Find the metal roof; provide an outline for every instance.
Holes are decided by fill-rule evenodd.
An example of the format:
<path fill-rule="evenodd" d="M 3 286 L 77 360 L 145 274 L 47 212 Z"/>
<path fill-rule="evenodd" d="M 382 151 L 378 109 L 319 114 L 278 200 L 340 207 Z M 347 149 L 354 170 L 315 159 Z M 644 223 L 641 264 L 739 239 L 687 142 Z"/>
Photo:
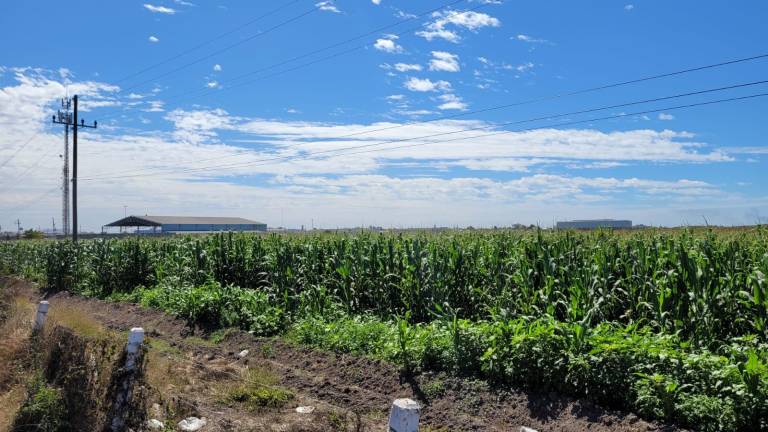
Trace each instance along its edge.
<path fill-rule="evenodd" d="M 169 224 L 192 225 L 250 225 L 252 224 L 263 225 L 263 223 L 242 218 L 234 217 L 206 217 L 184 216 L 137 216 L 131 215 L 104 226 L 114 227 L 159 226 Z"/>

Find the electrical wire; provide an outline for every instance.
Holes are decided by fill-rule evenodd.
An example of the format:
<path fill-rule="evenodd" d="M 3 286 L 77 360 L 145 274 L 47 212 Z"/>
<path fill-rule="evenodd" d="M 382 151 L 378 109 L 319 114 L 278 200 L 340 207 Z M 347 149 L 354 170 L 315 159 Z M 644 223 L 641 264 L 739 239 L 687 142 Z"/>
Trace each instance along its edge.
<path fill-rule="evenodd" d="M 224 81 L 220 83 L 221 88 L 213 89 L 195 89 L 177 93 L 165 98 L 165 102 L 191 99 L 205 96 L 250 84 L 263 79 L 280 75 L 312 65 L 327 60 L 333 59 L 367 47 L 367 43 L 306 63 L 253 80 L 238 84 L 234 87 L 228 87 L 229 84 L 259 73 L 267 71 L 347 44 L 354 41 L 385 31 L 403 24 L 434 13 L 440 10 L 452 7 L 469 0 L 455 0 L 424 12 L 366 32 L 323 47 L 255 70 L 250 71 Z M 133 107 L 127 107 L 120 111 L 107 112 L 101 116 L 102 120 L 114 118 L 129 109 L 136 109 Z M 396 34 L 398 37 L 421 27 L 419 26 L 408 29 Z M 486 7 L 486 3 L 467 10 L 474 11 Z"/>
<path fill-rule="evenodd" d="M 314 12 L 318 11 L 322 7 L 319 3 L 312 8 L 298 15 L 281 22 L 261 32 L 238 41 L 190 62 L 156 76 L 133 85 L 122 90 L 124 92 L 130 91 L 169 76 L 194 65 L 223 53 L 231 49 L 244 44 L 258 38 L 307 16 Z"/>
<path fill-rule="evenodd" d="M 5 210 L 3 211 L 10 212 L 23 210 L 54 192 L 62 189 L 59 185 L 54 188 L 47 190 L 38 196 L 35 197 L 14 207 Z"/>
<path fill-rule="evenodd" d="M 162 61 L 155 63 L 140 70 L 125 76 L 115 81 L 114 84 L 118 84 L 136 76 L 140 75 L 184 56 L 225 37 L 233 34 L 261 20 L 295 4 L 303 0 L 293 0 L 264 14 L 260 15 L 233 29 L 220 34 L 219 35 L 200 43 Z"/>
<path fill-rule="evenodd" d="M 564 117 L 655 102 L 732 89 L 768 83 L 768 79 L 750 83 L 746 83 L 661 97 L 570 112 L 496 124 L 492 125 L 465 129 L 460 130 L 394 140 L 313 152 L 301 157 L 283 156 L 268 158 L 244 163 L 228 164 L 177 170 L 168 170 L 152 173 L 140 173 L 127 175 L 96 177 L 83 178 L 82 181 L 86 181 L 137 177 L 207 171 L 224 168 L 240 168 L 248 166 L 257 166 L 262 162 L 287 161 L 291 159 L 306 159 L 310 157 L 348 150 L 357 150 L 365 148 L 377 147 L 389 144 L 409 141 L 420 140 L 442 136 L 519 124 Z M 693 104 L 668 108 L 667 109 L 679 109 L 745 99 L 750 97 L 743 98 L 732 98 L 698 104 Z M 626 115 L 615 116 L 586 121 L 597 121 L 612 118 L 626 117 Z M 585 121 L 578 121 L 574 123 L 566 123 L 566 125 L 582 123 Z M 653 112 L 663 111 L 665 109 L 648 111 Z M 646 112 L 640 112 L 632 115 L 641 115 Z M 499 132 L 495 132 L 487 135 L 495 135 Z M 330 156 L 339 156 L 339 154 L 334 154 Z M 763 94 L 754 97 L 764 96 Z"/>
<path fill-rule="evenodd" d="M 13 159 L 37 137 L 42 132 L 38 131 L 31 136 L 10 156 L 1 164 L 0 163 L 0 168 L 4 167 Z"/>
<path fill-rule="evenodd" d="M 366 130 L 342 135 L 338 135 L 332 138 L 339 139 L 369 134 L 377 132 L 386 131 L 419 124 L 426 124 L 442 120 L 446 120 L 455 118 L 518 106 L 553 100 L 573 96 L 644 82 L 715 68 L 761 59 L 768 58 L 768 53 L 753 56 L 740 58 L 701 66 L 694 67 L 666 73 L 652 75 L 635 79 L 622 81 L 573 91 L 519 101 L 511 103 L 450 115 L 435 118 L 421 121 L 411 122 L 380 128 Z M 241 156 L 239 155 L 228 155 L 198 160 L 195 162 L 200 162 L 225 159 Z M 130 172 L 131 170 L 121 172 Z"/>

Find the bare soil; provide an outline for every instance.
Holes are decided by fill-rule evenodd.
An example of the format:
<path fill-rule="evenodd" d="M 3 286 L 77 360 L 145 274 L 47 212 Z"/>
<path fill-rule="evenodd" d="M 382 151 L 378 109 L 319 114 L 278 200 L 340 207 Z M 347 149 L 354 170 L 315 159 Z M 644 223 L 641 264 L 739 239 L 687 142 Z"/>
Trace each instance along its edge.
<path fill-rule="evenodd" d="M 389 407 L 393 399 L 407 397 L 419 400 L 422 404 L 421 429 L 431 431 L 517 431 L 521 425 L 544 431 L 670 431 L 679 429 L 642 420 L 633 414 L 607 410 L 593 404 L 552 393 L 540 394 L 508 389 L 503 390 L 492 388 L 482 381 L 430 374 L 406 378 L 395 365 L 363 357 L 325 352 L 292 344 L 280 338 L 258 338 L 244 332 L 232 330 L 219 344 L 206 340 L 204 332 L 162 312 L 130 304 L 108 302 L 59 292 L 49 298 L 51 309 L 64 308 L 77 310 L 109 329 L 122 333 L 133 327 L 144 327 L 152 346 L 164 346 L 168 356 L 167 371 L 159 399 L 164 401 L 166 415 L 171 407 L 176 416 L 192 415 L 205 416 L 211 421 L 204 431 L 225 430 L 281 430 L 285 431 L 344 430 L 385 431 Z M 276 376 L 280 384 L 297 396 L 282 408 L 245 412 L 241 407 L 223 403 L 217 395 L 220 383 L 241 375 L 246 368 L 263 368 Z M 37 291 L 29 284 L 18 280 L 4 279 L 0 283 L 21 286 L 30 297 L 37 297 Z M 309 405 L 317 407 L 312 414 L 296 414 L 295 407 Z M 249 353 L 241 358 L 238 354 L 247 349 Z"/>

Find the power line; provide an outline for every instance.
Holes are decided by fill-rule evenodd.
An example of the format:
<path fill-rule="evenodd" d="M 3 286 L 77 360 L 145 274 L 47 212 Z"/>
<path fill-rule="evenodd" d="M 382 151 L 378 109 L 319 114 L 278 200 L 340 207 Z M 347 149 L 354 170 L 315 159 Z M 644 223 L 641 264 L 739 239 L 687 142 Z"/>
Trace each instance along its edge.
<path fill-rule="evenodd" d="M 352 146 L 309 153 L 309 157 L 347 150 L 356 150 L 401 142 L 405 142 L 480 130 L 525 123 L 570 116 L 655 102 L 732 89 L 768 83 L 768 79 L 750 83 L 746 83 L 729 86 L 643 100 L 570 112 L 490 125 L 447 132 L 380 142 L 356 146 Z M 249 162 L 217 165 L 205 167 L 189 168 L 178 170 L 167 170 L 159 172 L 146 174 L 141 173 L 128 175 L 85 178 L 84 181 L 135 177 L 208 171 L 223 168 L 239 168 L 249 166 L 257 166 L 262 162 L 283 161 L 293 159 L 305 159 L 308 157 L 279 156 Z M 710 104 L 711 103 L 693 104 L 673 108 L 678 109 Z M 718 100 L 716 103 L 740 100 L 740 98 Z M 648 112 L 656 112 L 660 110 L 652 110 Z M 621 118 L 621 116 L 609 118 Z M 330 156 L 338 156 L 336 153 Z"/>
<path fill-rule="evenodd" d="M 443 116 L 421 121 L 411 122 L 380 128 L 361 131 L 333 137 L 337 139 L 369 134 L 413 125 L 424 124 L 476 114 L 518 106 L 558 99 L 623 86 L 699 71 L 767 58 L 768 54 L 763 54 L 694 67 L 676 71 L 648 76 L 635 79 L 617 82 L 574 91 L 535 98 L 520 101 L 481 109 Z M 231 158 L 239 155 L 227 155 L 199 160 L 199 162 Z M 291 71 L 328 58 L 326 57 L 285 71 Z M 361 48 L 355 47 L 350 50 L 335 54 L 335 57 Z M 229 90 L 236 87 L 230 87 Z"/>
<path fill-rule="evenodd" d="M 9 212 L 23 210 L 54 192 L 60 190 L 59 186 L 54 187 L 54 188 L 47 190 L 38 196 L 37 196 L 14 207 L 10 208 L 5 211 Z"/>
<path fill-rule="evenodd" d="M 768 83 L 768 80 L 757 81 L 710 89 L 691 92 L 670 96 L 626 103 L 591 109 L 541 117 L 499 124 L 494 124 L 481 127 L 443 133 L 440 134 L 386 141 L 381 143 L 367 145 L 381 145 L 426 138 L 432 138 L 436 136 L 447 135 L 476 130 L 489 129 L 500 126 L 515 124 L 519 124 L 561 117 L 611 109 L 620 108 L 628 106 L 661 101 L 671 99 L 721 91 Z M 134 170 L 127 170 L 120 172 L 112 172 L 110 176 L 104 177 L 99 176 L 98 174 L 85 180 L 91 180 L 101 178 L 112 178 L 116 174 L 129 173 Z M 229 156 L 221 156 L 198 160 L 194 162 L 202 162 L 236 157 L 231 155 Z M 234 163 L 230 164 L 215 165 L 212 167 L 221 168 L 236 167 L 241 163 Z M 363 134 L 358 132 L 350 134 L 337 136 L 332 138 L 336 139 L 359 135 Z"/>
<path fill-rule="evenodd" d="M 319 10 L 321 6 L 317 5 L 311 9 L 271 27 L 261 32 L 226 46 L 211 53 L 166 72 L 149 79 L 133 85 L 123 90 L 124 91 L 129 91 L 164 78 L 189 67 L 211 58 L 250 41 L 270 33 L 284 26 L 294 22 L 314 12 Z"/>
<path fill-rule="evenodd" d="M 339 52 L 284 70 L 280 71 L 248 81 L 236 84 L 231 87 L 226 87 L 226 85 L 244 78 L 282 66 L 304 58 L 310 57 L 314 55 L 384 31 L 411 21 L 434 13 L 440 10 L 452 7 L 469 0 L 454 0 L 447 3 L 417 15 L 410 16 L 405 19 L 398 21 L 312 51 L 251 71 L 221 82 L 222 87 L 217 89 L 194 89 L 178 93 L 165 98 L 165 102 L 192 99 L 206 96 L 210 94 L 219 93 L 250 84 L 257 81 L 291 72 L 327 60 L 333 59 L 367 47 L 368 43 L 364 44 Z M 107 112 L 101 119 L 114 118 L 126 110 L 135 108 L 127 107 L 120 111 Z M 396 36 L 400 36 L 422 27 L 418 25 L 397 33 Z M 475 7 L 468 9 L 468 11 L 475 11 L 487 6 L 487 4 L 481 4 Z"/>
<path fill-rule="evenodd" d="M 495 106 L 443 116 L 421 121 L 413 122 L 376 129 L 353 133 L 336 137 L 337 138 L 343 138 L 367 134 L 394 129 L 416 124 L 422 124 L 461 117 L 519 106 L 552 100 L 604 90 L 648 81 L 680 75 L 687 73 L 705 70 L 759 59 L 768 58 L 768 53 L 759 55 L 691 68 L 668 73 L 654 75 L 631 80 L 624 81 L 563 93 L 520 101 L 513 103 Z"/>
<path fill-rule="evenodd" d="M 768 93 L 761 93 L 743 96 L 696 103 L 634 112 L 596 118 L 587 119 L 536 127 L 522 129 L 498 131 L 486 134 L 437 141 L 424 143 L 418 143 L 401 146 L 391 147 L 384 149 L 375 149 L 342 154 L 349 155 L 406 148 L 457 141 L 514 133 L 528 132 L 538 130 L 549 129 L 566 126 L 630 117 L 683 109 L 751 99 L 768 96 Z"/>
<path fill-rule="evenodd" d="M 432 14 L 442 9 L 445 9 L 467 1 L 468 0 L 455 0 L 450 2 L 416 15 L 410 16 L 405 19 L 383 26 L 359 35 L 332 44 L 270 65 L 262 68 L 250 71 L 222 82 L 222 88 L 217 90 L 211 90 L 207 89 L 197 90 L 193 93 L 201 93 L 200 97 L 215 93 L 219 93 L 253 83 L 259 80 L 279 75 L 299 69 L 326 60 L 332 59 L 365 48 L 368 44 L 359 45 L 349 49 L 285 70 L 255 79 L 237 84 L 231 87 L 226 87 L 227 84 L 297 61 L 347 44 L 354 41 L 385 31 L 403 24 L 410 21 Z M 422 27 L 420 25 L 416 27 L 412 27 L 395 34 L 396 36 L 400 36 Z M 487 6 L 487 4 L 481 4 L 467 11 L 475 11 Z M 176 100 L 180 96 L 185 96 L 188 92 L 171 96 L 170 100 Z"/>
<path fill-rule="evenodd" d="M 297 3 L 305 0 L 293 0 L 264 14 L 260 15 L 233 29 L 220 34 L 212 38 L 202 42 L 175 55 L 130 74 L 114 82 L 116 84 L 120 83 L 134 77 L 154 69 L 186 55 L 214 42 L 232 34 L 257 22 Z"/>
<path fill-rule="evenodd" d="M 333 137 L 337 139 L 369 134 L 384 131 L 420 124 L 425 124 L 442 120 L 446 120 L 460 117 L 513 107 L 563 98 L 623 86 L 680 75 L 693 72 L 762 59 L 768 57 L 768 54 L 763 54 L 694 67 L 681 70 L 612 83 L 569 92 L 529 99 L 501 105 L 439 117 L 421 121 L 412 122 L 374 129 L 370 129 L 362 131 Z M 197 162 L 225 159 L 239 156 L 237 155 L 228 155 L 198 160 Z M 356 47 L 351 50 L 360 49 Z M 130 172 L 130 170 L 122 172 Z"/>
<path fill-rule="evenodd" d="M 23 149 L 27 147 L 27 145 L 35 139 L 35 138 L 42 132 L 38 131 L 35 133 L 29 138 L 10 156 L 1 164 L 0 163 L 0 168 L 2 168 L 6 165 L 20 153 Z"/>
<path fill-rule="evenodd" d="M 49 153 L 41 153 L 39 157 L 35 161 L 32 165 L 28 166 L 22 173 L 15 177 L 10 181 L 2 183 L 5 185 L 12 185 L 17 184 L 22 181 L 25 177 L 30 172 L 35 168 L 40 165 L 41 162 L 47 157 L 53 156 Z"/>

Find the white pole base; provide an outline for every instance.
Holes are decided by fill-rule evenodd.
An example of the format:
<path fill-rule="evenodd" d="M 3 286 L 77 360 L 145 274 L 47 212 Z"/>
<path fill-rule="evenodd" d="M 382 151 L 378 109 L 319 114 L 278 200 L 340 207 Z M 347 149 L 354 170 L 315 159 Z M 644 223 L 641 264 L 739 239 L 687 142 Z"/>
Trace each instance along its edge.
<path fill-rule="evenodd" d="M 34 325 L 34 330 L 40 331 L 43 328 L 49 308 L 49 301 L 40 301 L 37 308 L 37 312 Z"/>
<path fill-rule="evenodd" d="M 132 328 L 129 333 L 128 342 L 126 346 L 126 357 L 125 370 L 133 370 L 135 366 L 136 359 L 141 345 L 144 339 L 144 329 L 139 327 L 135 328 Z"/>
<path fill-rule="evenodd" d="M 389 419 L 389 428 L 390 432 L 418 432 L 418 428 L 420 412 L 420 407 L 418 403 L 411 399 L 397 399 L 393 402 Z"/>

